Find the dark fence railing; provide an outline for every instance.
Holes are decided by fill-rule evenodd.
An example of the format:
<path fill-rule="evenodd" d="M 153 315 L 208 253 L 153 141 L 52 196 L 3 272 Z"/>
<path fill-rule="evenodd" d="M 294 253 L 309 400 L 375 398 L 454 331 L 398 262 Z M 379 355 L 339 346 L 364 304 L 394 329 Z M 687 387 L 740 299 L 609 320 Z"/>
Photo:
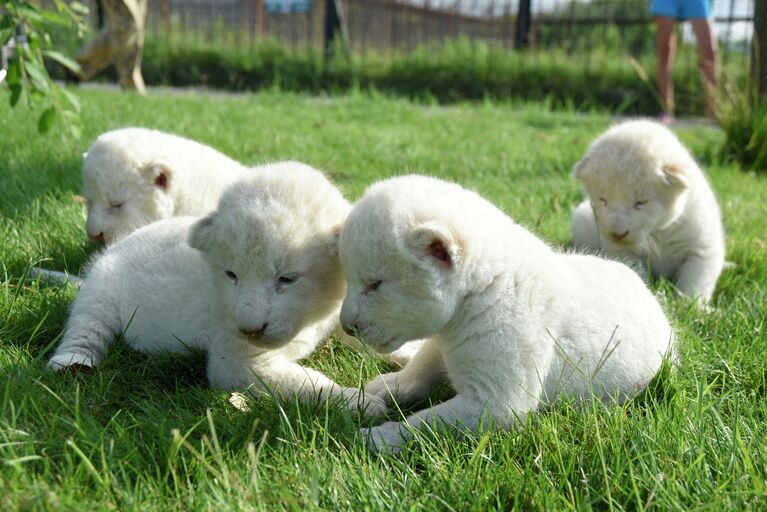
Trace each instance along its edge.
<path fill-rule="evenodd" d="M 343 0 L 341 4 L 352 50 L 361 54 L 368 52 L 409 52 L 419 47 L 461 37 L 489 42 L 509 48 L 515 47 L 520 0 Z M 172 37 L 176 34 L 194 35 L 203 40 L 228 40 L 240 44 L 264 38 L 276 39 L 295 49 L 311 47 L 320 50 L 323 44 L 325 0 L 151 0 L 148 24 L 150 34 L 156 38 Z M 561 48 L 573 50 L 618 42 L 628 49 L 642 49 L 653 45 L 653 20 L 649 13 L 649 0 L 531 0 L 529 44 L 534 48 Z M 750 39 L 755 0 L 712 0 L 719 37 L 725 45 L 747 45 Z M 610 29 L 618 30 L 619 37 L 614 41 Z"/>
<path fill-rule="evenodd" d="M 430 48 L 454 39 L 465 38 L 509 49 L 519 49 L 522 42 L 533 52 L 539 50 L 556 50 L 568 53 L 616 52 L 641 57 L 654 55 L 656 50 L 654 21 L 649 12 L 649 0 L 341 0 L 340 5 L 348 36 L 347 47 L 355 56 L 404 54 L 420 48 Z M 155 41 L 207 43 L 245 50 L 266 39 L 275 40 L 294 50 L 313 49 L 321 53 L 325 45 L 326 0 L 149 0 L 148 35 Z M 711 0 L 724 62 L 749 67 L 755 2 L 767 0 Z M 91 20 L 95 28 L 97 21 L 96 0 L 85 0 L 91 8 Z M 690 42 L 694 40 L 688 23 L 681 32 L 683 41 Z M 694 59 L 694 51 L 689 51 L 685 58 Z M 518 18 L 527 11 L 529 19 Z"/>
<path fill-rule="evenodd" d="M 531 39 L 534 46 L 541 48 L 563 48 L 569 51 L 581 49 L 588 51 L 598 47 L 616 49 L 636 55 L 656 50 L 654 21 L 649 12 L 649 0 L 605 0 L 585 2 L 553 0 L 546 3 L 550 8 L 534 17 Z M 711 0 L 717 33 L 726 59 L 733 53 L 728 50 L 736 50 L 746 59 L 753 32 L 754 0 Z M 693 41 L 691 29 L 685 24 L 683 31 L 684 40 Z"/>
<path fill-rule="evenodd" d="M 468 13 L 457 8 L 443 9 L 430 6 L 386 0 L 345 0 L 346 18 L 352 50 L 362 53 L 372 50 L 380 53 L 393 52 L 408 52 L 417 48 L 461 37 L 512 47 L 514 32 L 514 17 L 511 10 L 511 3 L 506 3 L 506 13 L 495 16 L 487 16 Z"/>
<path fill-rule="evenodd" d="M 419 47 L 462 37 L 515 48 L 520 9 L 525 2 L 530 5 L 528 41 L 533 49 L 559 48 L 570 50 L 613 43 L 610 31 L 614 29 L 622 36 L 616 41 L 627 47 L 650 46 L 654 38 L 648 0 L 341 0 L 352 51 L 362 54 L 370 50 L 382 53 L 411 51 Z M 148 34 L 157 39 L 171 39 L 181 35 L 211 42 L 228 41 L 235 45 L 247 44 L 265 38 L 275 39 L 295 49 L 322 49 L 326 0 L 149 0 Z M 747 47 L 751 42 L 755 2 L 764 0 L 711 0 L 720 41 L 727 47 Z M 91 23 L 96 28 L 98 17 L 97 0 L 80 0 L 91 8 Z M 53 0 L 41 0 L 44 5 L 53 5 Z"/>

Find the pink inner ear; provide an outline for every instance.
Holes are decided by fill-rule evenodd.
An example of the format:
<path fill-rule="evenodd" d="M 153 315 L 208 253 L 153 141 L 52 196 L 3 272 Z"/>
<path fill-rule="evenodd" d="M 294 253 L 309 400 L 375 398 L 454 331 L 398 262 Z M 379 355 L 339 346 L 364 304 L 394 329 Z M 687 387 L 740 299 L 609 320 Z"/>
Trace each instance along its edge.
<path fill-rule="evenodd" d="M 449 267 L 452 263 L 450 255 L 441 240 L 435 239 L 430 244 L 428 247 L 428 251 L 431 256 L 445 263 L 446 263 Z"/>
<path fill-rule="evenodd" d="M 161 172 L 154 180 L 154 184 L 164 190 L 166 190 L 168 185 L 167 180 L 167 176 L 165 173 Z"/>

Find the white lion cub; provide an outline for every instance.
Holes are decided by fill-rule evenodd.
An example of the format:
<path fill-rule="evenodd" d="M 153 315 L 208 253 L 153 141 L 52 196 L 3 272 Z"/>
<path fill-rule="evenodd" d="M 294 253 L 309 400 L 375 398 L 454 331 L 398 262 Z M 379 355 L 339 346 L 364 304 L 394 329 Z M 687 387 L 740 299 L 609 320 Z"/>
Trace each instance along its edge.
<path fill-rule="evenodd" d="M 574 168 L 574 175 L 583 185 L 589 197 L 575 209 L 572 224 L 573 242 L 577 248 L 602 250 L 607 255 L 636 261 L 653 274 L 672 280 L 681 292 L 704 303 L 710 300 L 724 264 L 725 247 L 720 210 L 714 193 L 696 162 L 672 132 L 660 124 L 644 120 L 623 122 L 609 129 L 593 143 L 582 160 Z"/>
<path fill-rule="evenodd" d="M 404 402 L 423 399 L 437 382 L 449 381 L 457 396 L 411 416 L 404 423 L 390 422 L 364 431 L 374 448 L 396 450 L 411 433 L 407 427 L 439 421 L 475 430 L 489 421 L 499 427 L 510 427 L 529 413 L 562 397 L 623 401 L 643 389 L 659 370 L 664 356 L 672 350 L 673 333 L 661 307 L 639 277 L 625 265 L 598 257 L 558 253 L 480 196 L 457 185 L 419 175 L 386 180 L 371 187 L 352 210 L 340 238 L 341 265 L 348 284 L 340 316 L 343 327 L 380 351 L 394 350 L 408 340 L 430 338 L 402 371 L 379 376 L 365 387 L 366 395 Z"/>
<path fill-rule="evenodd" d="M 224 189 L 245 174 L 245 169 L 242 165 L 210 147 L 175 135 L 143 128 L 125 128 L 104 133 L 97 138 L 86 154 L 82 170 L 82 193 L 88 204 L 86 231 L 91 239 L 109 242 L 153 221 L 174 216 L 204 215 L 214 210 Z"/>
<path fill-rule="evenodd" d="M 72 309 L 64 336 L 48 365 L 56 370 L 75 365 L 97 366 L 108 347 L 120 333 L 133 348 L 146 352 L 183 351 L 190 346 L 208 350 L 207 374 L 211 386 L 229 390 L 258 389 L 262 382 L 279 393 L 310 398 L 346 397 L 352 409 L 365 407 L 371 415 L 386 409 L 381 399 L 361 397 L 360 390 L 341 387 L 322 374 L 294 362 L 306 356 L 338 325 L 338 315 L 345 288 L 337 253 L 337 235 L 351 206 L 320 172 L 299 166 L 277 173 L 261 168 L 224 191 L 216 211 L 204 218 L 181 217 L 159 221 L 141 229 L 106 249 L 91 267 Z"/>

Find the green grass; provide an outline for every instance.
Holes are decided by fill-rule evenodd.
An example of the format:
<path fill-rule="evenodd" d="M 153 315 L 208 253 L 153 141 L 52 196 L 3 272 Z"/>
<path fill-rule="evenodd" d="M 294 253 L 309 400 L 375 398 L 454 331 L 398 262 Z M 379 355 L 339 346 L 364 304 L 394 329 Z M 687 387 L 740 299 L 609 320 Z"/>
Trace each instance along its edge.
<path fill-rule="evenodd" d="M 763 173 L 767 172 L 767 100 L 760 100 L 749 101 L 748 95 L 734 93 L 729 101 L 725 101 L 721 116 L 723 129 L 727 135 L 723 149 L 723 157 L 739 162 L 744 168 Z"/>
<path fill-rule="evenodd" d="M 704 313 L 674 295 L 664 283 L 654 285 L 680 334 L 681 368 L 663 373 L 646 393 L 622 407 L 593 406 L 583 410 L 565 402 L 535 414 L 518 431 L 451 437 L 423 434 L 398 457 L 369 456 L 355 432 L 362 421 L 334 407 L 302 405 L 260 398 L 246 414 L 229 406 L 224 393 L 206 389 L 202 355 L 149 358 L 119 346 L 93 374 L 65 375 L 48 373 L 43 365 L 64 324 L 74 292 L 23 280 L 27 268 L 35 264 L 78 272 L 95 248 L 85 240 L 82 205 L 72 198 L 79 190 L 80 155 L 98 133 L 121 126 L 140 125 L 173 131 L 203 141 L 248 163 L 295 157 L 326 170 L 352 200 L 376 179 L 407 172 L 424 172 L 451 179 L 477 190 L 553 244 L 567 244 L 570 211 L 582 195 L 568 173 L 590 141 L 611 122 L 606 115 L 551 111 L 541 104 L 473 103 L 441 107 L 361 94 L 330 98 L 282 94 L 234 96 L 152 95 L 144 99 L 121 93 L 81 90 L 85 136 L 79 144 L 37 134 L 31 113 L 7 108 L 7 97 L 0 97 L 0 263 L 0 509 L 146 510 L 311 509 L 389 510 L 584 509 L 617 510 L 764 509 L 767 504 L 767 456 L 765 446 L 767 256 L 764 223 L 767 213 L 765 178 L 727 166 L 707 165 L 725 216 L 729 259 L 738 265 L 722 276 L 713 313 Z M 357 385 L 387 368 L 381 363 L 331 342 L 307 361 L 345 385 Z M 679 130 L 680 137 L 709 165 L 724 135 L 705 129 Z"/>

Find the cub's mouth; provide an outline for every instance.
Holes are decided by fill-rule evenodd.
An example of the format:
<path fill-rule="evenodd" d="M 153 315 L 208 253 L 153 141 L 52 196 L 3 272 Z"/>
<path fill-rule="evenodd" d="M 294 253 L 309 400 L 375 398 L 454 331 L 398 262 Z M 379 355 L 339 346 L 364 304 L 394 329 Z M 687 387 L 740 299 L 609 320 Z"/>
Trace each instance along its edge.
<path fill-rule="evenodd" d="M 257 336 L 245 334 L 241 336 L 249 343 L 249 344 L 258 348 L 265 349 L 274 349 L 279 348 L 285 345 L 293 339 L 275 339 L 262 336 Z"/>
<path fill-rule="evenodd" d="M 380 343 L 369 343 L 369 346 L 381 353 L 389 353 L 394 351 L 404 344 L 404 341 L 399 340 L 397 337 L 393 337 L 386 340 Z"/>
<path fill-rule="evenodd" d="M 600 225 L 600 230 L 603 236 L 612 243 L 622 246 L 626 247 L 630 247 L 636 244 L 638 239 L 635 233 L 631 232 L 628 230 L 618 233 L 608 230 L 601 226 Z"/>
<path fill-rule="evenodd" d="M 612 232 L 608 235 L 612 238 L 613 241 L 617 242 L 621 242 L 625 240 L 626 240 L 629 235 L 629 230 L 620 233 L 616 232 Z"/>
<path fill-rule="evenodd" d="M 612 238 L 613 243 L 625 247 L 635 247 L 633 248 L 640 246 L 641 238 L 637 236 L 632 233 L 631 235 L 623 238 L 619 240 Z"/>
<path fill-rule="evenodd" d="M 263 349 L 273 349 L 281 347 L 294 340 L 298 332 L 287 333 L 283 332 L 276 333 L 265 327 L 257 330 L 246 330 L 238 329 L 237 333 L 239 337 L 251 345 Z"/>

